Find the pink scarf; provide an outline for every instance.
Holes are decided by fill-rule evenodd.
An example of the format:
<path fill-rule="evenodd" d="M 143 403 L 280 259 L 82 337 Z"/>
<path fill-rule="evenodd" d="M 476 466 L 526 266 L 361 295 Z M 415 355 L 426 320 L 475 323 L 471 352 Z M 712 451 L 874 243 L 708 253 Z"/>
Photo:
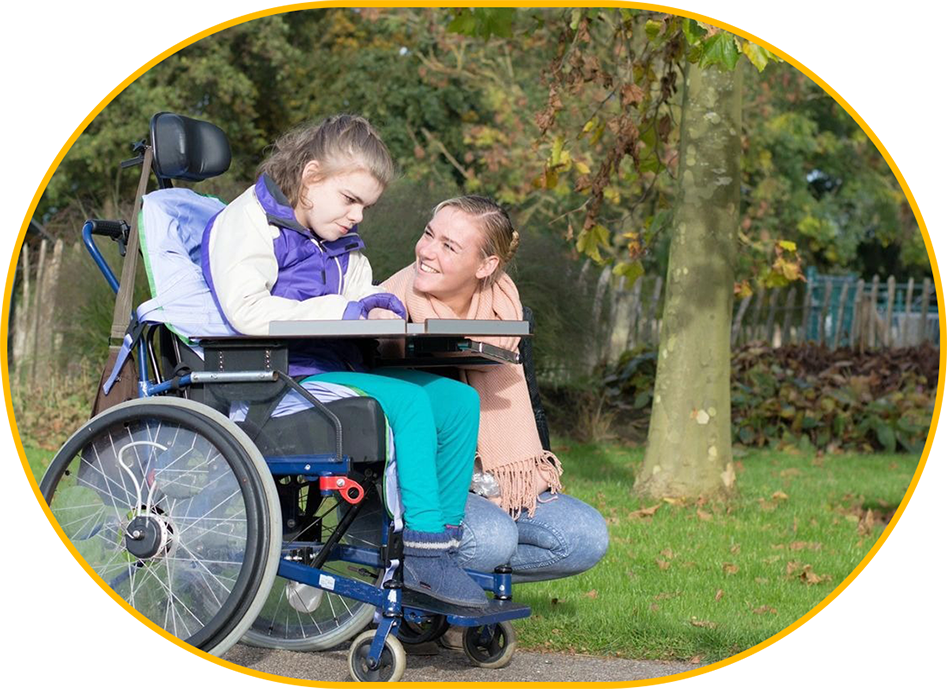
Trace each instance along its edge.
<path fill-rule="evenodd" d="M 554 454 L 543 449 L 538 434 L 522 365 L 499 364 L 478 369 L 461 369 L 462 380 L 476 389 L 481 399 L 481 409 L 477 458 L 484 471 L 496 477 L 501 489 L 501 506 L 515 518 L 525 509 L 531 517 L 535 512 L 539 482 L 544 478 L 553 494 L 561 491 L 561 464 Z M 413 263 L 383 282 L 382 288 L 400 298 L 405 305 L 410 322 L 423 322 L 430 318 L 522 320 L 522 307 L 515 284 L 505 273 L 490 287 L 476 291 L 467 313 L 460 316 L 438 298 L 415 291 L 413 286 L 416 268 Z M 520 338 L 510 337 L 479 338 L 503 349 L 516 350 Z"/>

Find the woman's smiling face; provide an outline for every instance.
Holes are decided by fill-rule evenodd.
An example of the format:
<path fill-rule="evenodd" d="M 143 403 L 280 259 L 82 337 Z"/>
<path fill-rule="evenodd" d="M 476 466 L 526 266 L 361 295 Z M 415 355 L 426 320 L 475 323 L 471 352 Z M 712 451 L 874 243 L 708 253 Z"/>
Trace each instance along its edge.
<path fill-rule="evenodd" d="M 475 219 L 455 207 L 447 206 L 437 212 L 425 228 L 415 248 L 416 261 L 414 286 L 419 292 L 428 294 L 452 305 L 469 299 L 477 288 L 481 279 L 492 273 L 496 266 L 496 257 L 484 258 L 482 248 L 482 235 Z M 458 312 L 458 317 L 466 315 Z"/>

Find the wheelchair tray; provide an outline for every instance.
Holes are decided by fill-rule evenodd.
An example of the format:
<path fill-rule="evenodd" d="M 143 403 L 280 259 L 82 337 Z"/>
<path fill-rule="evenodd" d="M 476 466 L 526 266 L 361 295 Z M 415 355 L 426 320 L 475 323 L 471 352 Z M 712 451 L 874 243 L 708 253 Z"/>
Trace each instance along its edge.
<path fill-rule="evenodd" d="M 300 337 L 355 337 L 378 338 L 423 337 L 429 336 L 442 337 L 495 337 L 499 336 L 522 337 L 530 337 L 528 321 L 508 321 L 461 319 L 429 319 L 423 323 L 407 323 L 401 319 L 379 320 L 340 320 L 324 321 L 308 320 L 271 322 L 269 328 L 269 337 L 291 338 Z"/>
<path fill-rule="evenodd" d="M 402 608 L 413 609 L 429 614 L 445 615 L 448 623 L 456 626 L 467 627 L 477 626 L 528 617 L 531 612 L 530 606 L 490 598 L 487 608 L 473 608 L 454 605 L 436 600 L 421 593 L 404 589 L 402 593 Z"/>

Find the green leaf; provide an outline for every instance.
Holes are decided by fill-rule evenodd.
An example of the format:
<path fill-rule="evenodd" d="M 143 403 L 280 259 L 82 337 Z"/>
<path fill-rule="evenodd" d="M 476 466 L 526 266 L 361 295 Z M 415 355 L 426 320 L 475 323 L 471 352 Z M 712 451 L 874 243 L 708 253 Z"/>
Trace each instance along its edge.
<path fill-rule="evenodd" d="M 637 279 L 641 277 L 644 273 L 643 265 L 639 260 L 634 262 L 622 263 L 617 264 L 613 269 L 613 274 L 619 276 L 624 276 L 626 279 L 626 289 L 631 287 Z"/>
<path fill-rule="evenodd" d="M 571 15 L 570 29 L 573 31 L 576 31 L 582 18 L 583 13 L 582 9 L 576 8 L 572 10 Z"/>
<path fill-rule="evenodd" d="M 477 8 L 464 10 L 456 16 L 448 26 L 448 31 L 465 35 L 488 39 L 495 35 L 504 38 L 512 38 L 512 24 L 515 10 L 511 8 Z"/>
<path fill-rule="evenodd" d="M 778 61 L 777 57 L 769 51 L 762 47 L 748 41 L 743 41 L 741 48 L 743 53 L 758 70 L 760 73 L 764 70 L 768 63 Z"/>
<path fill-rule="evenodd" d="M 562 160 L 562 156 L 564 143 L 564 138 L 561 136 L 557 136 L 553 143 L 549 163 L 553 166 L 559 165 Z"/>
<path fill-rule="evenodd" d="M 694 46 L 699 45 L 703 36 L 708 32 L 694 20 L 686 17 L 683 24 L 683 33 L 689 45 Z"/>
<path fill-rule="evenodd" d="M 730 71 L 734 69 L 739 59 L 739 48 L 732 34 L 721 31 L 707 39 L 704 45 L 699 65 L 704 68 L 717 64 Z"/>
<path fill-rule="evenodd" d="M 648 20 L 645 25 L 645 30 L 646 34 L 650 40 L 655 40 L 664 28 L 664 24 L 661 22 L 653 20 Z"/>

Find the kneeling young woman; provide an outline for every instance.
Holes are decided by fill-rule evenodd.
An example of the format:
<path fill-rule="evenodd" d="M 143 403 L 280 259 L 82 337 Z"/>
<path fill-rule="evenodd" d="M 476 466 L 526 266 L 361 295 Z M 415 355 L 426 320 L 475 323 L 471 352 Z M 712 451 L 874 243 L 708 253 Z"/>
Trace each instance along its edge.
<path fill-rule="evenodd" d="M 464 369 L 461 376 L 480 394 L 481 410 L 477 457 L 480 470 L 496 479 L 500 496 L 489 499 L 470 492 L 465 510 L 463 539 L 457 558 L 462 567 L 490 572 L 498 565 L 511 564 L 514 581 L 537 581 L 565 577 L 585 571 L 601 560 L 608 546 L 606 522 L 594 508 L 561 492 L 561 467 L 555 455 L 541 446 L 522 365 L 501 364 L 477 369 Z M 382 287 L 402 300 L 411 321 L 422 322 L 428 318 L 522 320 L 523 310 L 515 284 L 503 270 L 516 253 L 520 238 L 505 210 L 490 199 L 478 196 L 464 196 L 439 203 L 415 248 L 416 261 L 387 280 Z M 519 344 L 518 338 L 483 338 L 499 347 L 515 350 Z"/>

